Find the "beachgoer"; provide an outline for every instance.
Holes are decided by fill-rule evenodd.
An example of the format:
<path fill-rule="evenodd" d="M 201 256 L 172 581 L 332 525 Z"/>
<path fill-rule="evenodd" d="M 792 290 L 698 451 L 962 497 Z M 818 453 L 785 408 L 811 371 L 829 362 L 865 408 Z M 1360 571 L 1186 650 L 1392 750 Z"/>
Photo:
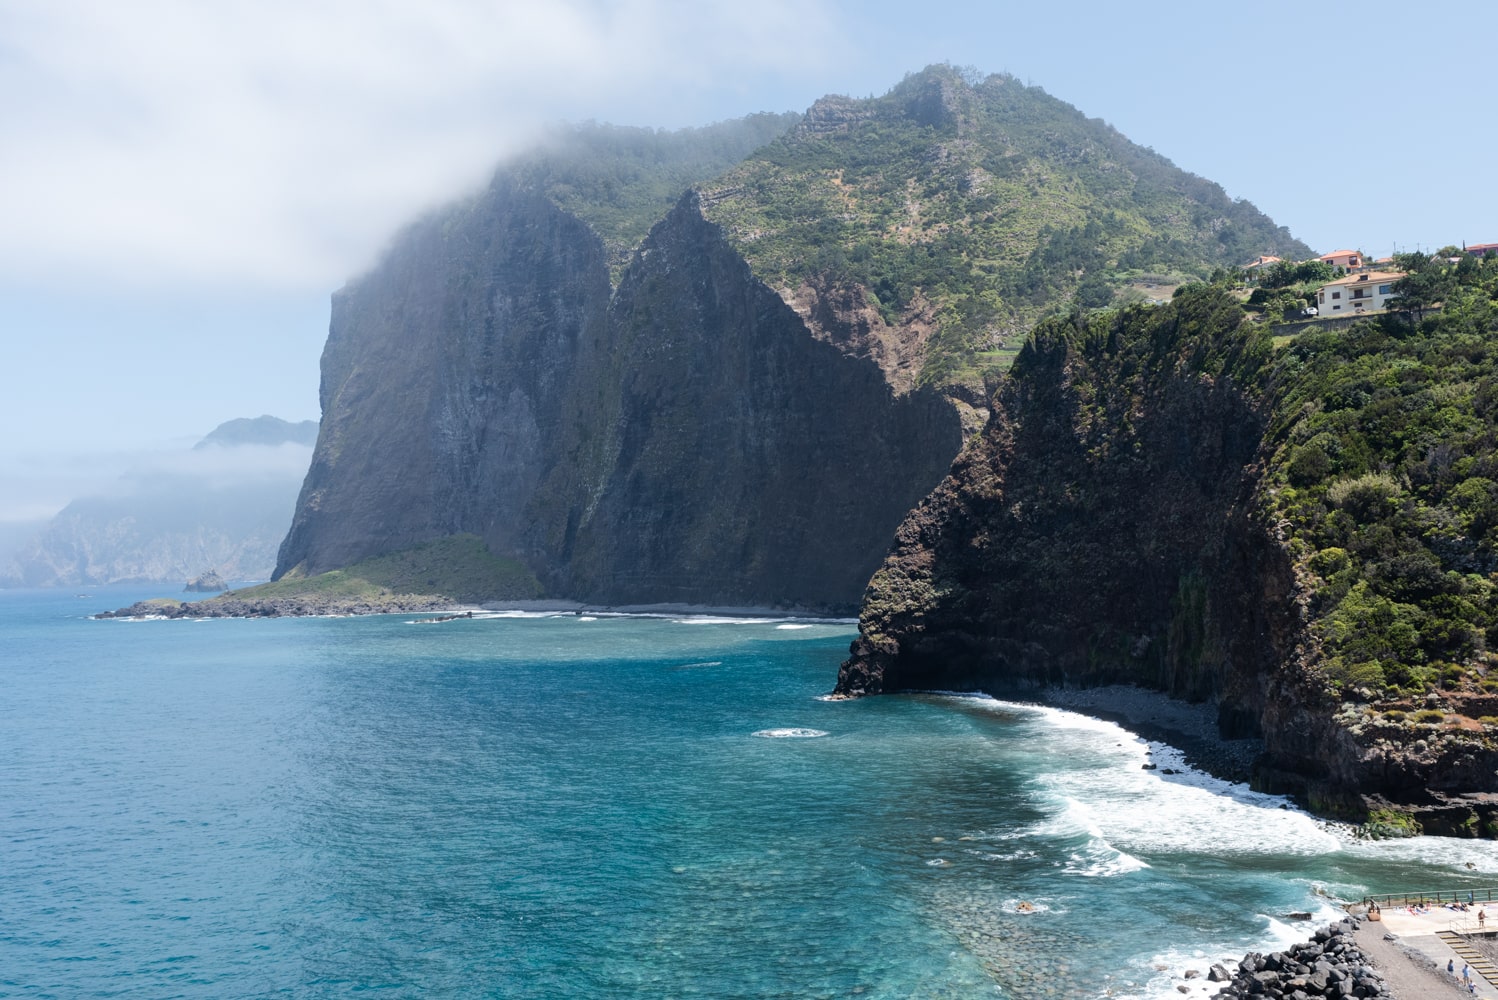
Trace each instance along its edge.
<path fill-rule="evenodd" d="M 1462 971 L 1462 977 L 1464 982 L 1470 982 L 1471 977 L 1470 974 L 1470 968 L 1465 962 Z"/>
<path fill-rule="evenodd" d="M 1484 908 L 1479 908 L 1478 915 L 1478 919 L 1479 927 L 1481 928 L 1485 926 L 1485 922 L 1486 916 Z"/>
<path fill-rule="evenodd" d="M 1447 970 L 1449 974 L 1455 975 L 1454 959 L 1448 959 L 1448 965 Z"/>

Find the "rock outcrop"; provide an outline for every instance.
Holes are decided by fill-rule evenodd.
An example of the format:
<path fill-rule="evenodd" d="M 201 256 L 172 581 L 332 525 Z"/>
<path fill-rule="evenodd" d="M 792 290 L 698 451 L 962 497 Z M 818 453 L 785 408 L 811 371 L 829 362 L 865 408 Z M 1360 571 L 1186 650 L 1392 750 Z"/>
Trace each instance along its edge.
<path fill-rule="evenodd" d="M 228 589 L 227 585 L 223 578 L 214 570 L 210 570 L 186 582 L 184 592 L 195 593 L 216 593 Z"/>

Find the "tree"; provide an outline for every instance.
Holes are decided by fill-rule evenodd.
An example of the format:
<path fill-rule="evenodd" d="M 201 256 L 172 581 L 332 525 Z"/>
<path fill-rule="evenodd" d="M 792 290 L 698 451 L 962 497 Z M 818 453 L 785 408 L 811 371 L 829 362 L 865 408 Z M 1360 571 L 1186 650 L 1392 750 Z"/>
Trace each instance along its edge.
<path fill-rule="evenodd" d="M 1439 305 L 1450 292 L 1453 280 L 1436 258 L 1417 252 L 1404 254 L 1396 254 L 1394 259 L 1397 267 L 1408 272 L 1405 276 L 1393 284 L 1394 297 L 1387 302 L 1388 310 L 1412 316 L 1416 323 L 1422 322 L 1427 311 Z"/>

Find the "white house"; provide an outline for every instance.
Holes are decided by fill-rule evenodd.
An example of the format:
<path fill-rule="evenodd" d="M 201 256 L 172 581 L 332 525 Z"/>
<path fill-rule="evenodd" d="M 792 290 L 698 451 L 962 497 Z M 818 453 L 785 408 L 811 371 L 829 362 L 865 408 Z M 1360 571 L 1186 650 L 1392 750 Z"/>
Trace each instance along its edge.
<path fill-rule="evenodd" d="M 1353 274 L 1322 286 L 1317 295 L 1318 314 L 1322 317 L 1354 314 L 1384 309 L 1389 298 L 1394 295 L 1393 284 L 1405 275 L 1399 272 L 1373 271 Z"/>

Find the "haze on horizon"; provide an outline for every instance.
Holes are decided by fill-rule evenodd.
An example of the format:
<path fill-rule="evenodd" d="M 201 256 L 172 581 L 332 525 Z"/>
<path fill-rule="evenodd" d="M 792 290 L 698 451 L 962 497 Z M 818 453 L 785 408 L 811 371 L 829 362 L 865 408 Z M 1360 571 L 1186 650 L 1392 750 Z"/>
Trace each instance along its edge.
<path fill-rule="evenodd" d="M 1376 251 L 1498 240 L 1498 209 L 1485 168 L 1498 151 L 1493 105 L 1480 78 L 1498 30 L 1498 9 L 1470 0 L 1427 13 L 1382 0 L 1340 11 L 1279 2 L 1204 15 L 1200 6 L 1171 0 L 1143 14 L 1101 1 L 1067 5 L 762 0 L 757 4 L 671 0 L 560 0 L 546 5 L 450 0 L 363 5 L 342 0 L 206 6 L 183 0 L 65 0 L 49 5 L 0 2 L 0 151 L 0 311 L 9 377 L 0 399 L 0 523 L 35 518 L 155 455 L 182 448 L 228 418 L 271 413 L 288 420 L 317 419 L 318 368 L 331 292 L 372 263 L 404 221 L 483 184 L 499 160 L 531 143 L 548 123 L 587 120 L 675 128 L 765 111 L 802 110 L 825 93 L 878 94 L 933 61 L 1015 74 L 1260 207 L 1313 247 Z"/>

